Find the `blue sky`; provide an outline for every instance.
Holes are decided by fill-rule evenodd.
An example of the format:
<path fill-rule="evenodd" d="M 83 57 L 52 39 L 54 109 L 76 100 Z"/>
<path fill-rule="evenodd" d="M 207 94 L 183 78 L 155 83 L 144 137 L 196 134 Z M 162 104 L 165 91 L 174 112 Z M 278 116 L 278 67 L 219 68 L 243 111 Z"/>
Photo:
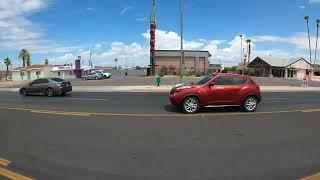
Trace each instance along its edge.
<path fill-rule="evenodd" d="M 94 63 L 98 65 L 114 65 L 114 58 L 120 59 L 120 63 L 124 64 L 126 58 L 130 65 L 147 65 L 149 57 L 148 52 L 148 35 L 149 17 L 152 0 L 80 0 L 76 1 L 70 0 L 0 0 L 0 59 L 8 57 L 12 59 L 15 67 L 20 66 L 21 62 L 18 58 L 19 49 L 25 48 L 29 49 L 34 64 L 42 63 L 45 58 L 49 59 L 51 64 L 71 63 L 77 55 L 81 55 L 85 61 L 89 58 L 89 52 L 91 48 Z M 211 61 L 215 64 L 218 60 L 227 65 L 233 65 L 239 63 L 240 45 L 239 33 L 243 33 L 245 37 L 253 39 L 253 55 L 267 55 L 288 57 L 305 56 L 308 52 L 308 46 L 306 32 L 306 25 L 303 17 L 308 14 L 311 18 L 310 22 L 313 47 L 315 42 L 316 18 L 320 18 L 320 0 L 188 0 L 184 0 L 184 20 L 185 42 L 187 49 L 209 50 L 213 55 Z M 179 49 L 179 0 L 157 0 L 157 19 L 158 23 L 157 40 L 157 49 Z M 0 69 L 5 68 L 1 62 Z"/>

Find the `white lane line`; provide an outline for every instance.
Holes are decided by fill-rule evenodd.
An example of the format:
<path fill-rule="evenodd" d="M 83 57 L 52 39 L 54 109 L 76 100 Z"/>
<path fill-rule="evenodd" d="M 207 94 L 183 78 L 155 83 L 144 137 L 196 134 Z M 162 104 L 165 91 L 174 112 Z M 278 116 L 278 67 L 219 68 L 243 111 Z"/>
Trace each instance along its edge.
<path fill-rule="evenodd" d="M 109 101 L 109 99 L 102 99 L 88 98 L 65 98 L 63 99 L 70 100 L 76 100 L 91 101 Z"/>

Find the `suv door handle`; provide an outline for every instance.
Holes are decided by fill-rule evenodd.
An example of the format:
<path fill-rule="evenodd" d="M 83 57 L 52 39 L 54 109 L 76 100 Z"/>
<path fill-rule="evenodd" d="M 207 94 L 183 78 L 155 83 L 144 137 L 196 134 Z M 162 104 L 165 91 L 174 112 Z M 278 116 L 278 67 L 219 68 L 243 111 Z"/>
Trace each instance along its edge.
<path fill-rule="evenodd" d="M 223 90 L 227 91 L 230 89 L 226 88 Z"/>

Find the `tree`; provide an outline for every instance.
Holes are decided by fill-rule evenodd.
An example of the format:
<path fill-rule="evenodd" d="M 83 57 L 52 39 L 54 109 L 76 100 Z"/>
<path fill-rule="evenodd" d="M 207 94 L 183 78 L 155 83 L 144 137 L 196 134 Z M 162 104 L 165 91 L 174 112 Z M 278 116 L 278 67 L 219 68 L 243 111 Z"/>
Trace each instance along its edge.
<path fill-rule="evenodd" d="M 6 80 L 8 80 L 9 68 L 10 65 L 12 65 L 12 62 L 8 57 L 4 59 L 4 63 L 6 66 L 6 71 L 7 69 L 6 76 Z"/>
<path fill-rule="evenodd" d="M 26 65 L 29 66 L 31 65 L 31 58 L 29 53 L 28 53 L 26 61 Z"/>
<path fill-rule="evenodd" d="M 310 17 L 309 16 L 305 16 L 304 19 L 306 20 L 308 33 L 309 46 L 310 56 L 310 60 L 309 61 L 311 65 L 312 63 L 312 58 L 311 45 L 310 34 L 309 21 Z"/>
<path fill-rule="evenodd" d="M 50 60 L 46 59 L 45 58 L 44 63 L 47 67 L 49 65 L 49 61 Z"/>
<path fill-rule="evenodd" d="M 19 58 L 23 61 L 23 67 L 27 66 L 25 65 L 28 64 L 30 65 L 31 63 L 30 55 L 28 51 L 26 50 L 28 49 L 22 49 L 19 54 Z"/>

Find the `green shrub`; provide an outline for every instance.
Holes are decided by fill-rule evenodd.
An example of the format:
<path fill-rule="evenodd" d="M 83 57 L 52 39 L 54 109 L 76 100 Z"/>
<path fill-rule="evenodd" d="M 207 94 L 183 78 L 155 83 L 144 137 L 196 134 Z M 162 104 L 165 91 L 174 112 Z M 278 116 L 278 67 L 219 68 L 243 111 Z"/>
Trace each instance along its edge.
<path fill-rule="evenodd" d="M 161 77 L 162 77 L 166 75 L 168 75 L 168 68 L 164 66 L 160 68 L 162 69 L 159 70 L 159 74 L 157 74 Z"/>

